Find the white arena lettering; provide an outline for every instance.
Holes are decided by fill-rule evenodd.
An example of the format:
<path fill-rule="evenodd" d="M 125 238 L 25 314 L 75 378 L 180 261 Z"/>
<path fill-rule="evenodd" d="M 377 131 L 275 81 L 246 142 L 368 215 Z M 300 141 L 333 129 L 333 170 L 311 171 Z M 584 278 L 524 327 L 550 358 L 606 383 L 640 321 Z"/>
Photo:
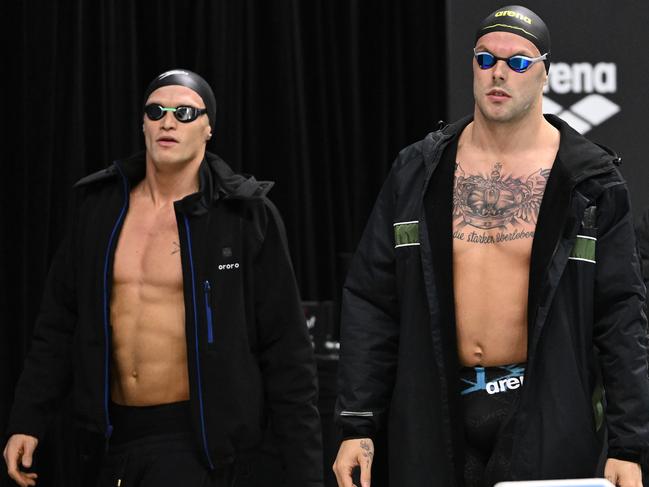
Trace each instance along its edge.
<path fill-rule="evenodd" d="M 524 379 L 524 375 L 519 377 L 511 377 L 503 379 L 496 381 L 488 382 L 485 387 L 486 392 L 491 395 L 508 390 L 513 390 L 517 389 L 523 385 Z"/>
<path fill-rule="evenodd" d="M 617 91 L 617 67 L 615 63 L 609 63 L 601 62 L 594 65 L 585 62 L 569 64 L 567 63 L 559 62 L 557 63 L 552 63 L 549 71 L 548 82 L 544 88 L 544 92 L 554 92 L 559 94 L 576 93 L 613 93 Z"/>

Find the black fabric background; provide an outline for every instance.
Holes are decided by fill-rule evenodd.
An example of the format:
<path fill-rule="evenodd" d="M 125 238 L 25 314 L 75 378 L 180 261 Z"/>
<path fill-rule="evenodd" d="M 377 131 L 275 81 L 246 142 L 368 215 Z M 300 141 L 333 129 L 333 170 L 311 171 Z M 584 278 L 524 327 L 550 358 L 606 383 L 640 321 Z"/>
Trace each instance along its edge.
<path fill-rule="evenodd" d="M 152 77 L 169 68 L 184 67 L 202 74 L 213 87 L 218 104 L 216 133 L 210 148 L 237 169 L 277 183 L 270 195 L 284 215 L 294 264 L 304 299 L 337 299 L 347 258 L 353 251 L 382 182 L 397 151 L 435 128 L 437 120 L 445 116 L 445 51 L 444 2 L 383 0 L 345 1 L 315 0 L 146 0 L 40 0 L 9 0 L 3 4 L 1 34 L 3 61 L 0 72 L 5 84 L 0 130 L 2 146 L 0 188 L 0 430 L 4 430 L 13 389 L 25 356 L 50 259 L 65 230 L 71 185 L 81 177 L 106 166 L 111 161 L 142 148 L 141 95 Z M 75 441 L 68 432 L 69 420 L 64 414 L 38 448 L 39 487 L 71 485 L 70 447 Z"/>

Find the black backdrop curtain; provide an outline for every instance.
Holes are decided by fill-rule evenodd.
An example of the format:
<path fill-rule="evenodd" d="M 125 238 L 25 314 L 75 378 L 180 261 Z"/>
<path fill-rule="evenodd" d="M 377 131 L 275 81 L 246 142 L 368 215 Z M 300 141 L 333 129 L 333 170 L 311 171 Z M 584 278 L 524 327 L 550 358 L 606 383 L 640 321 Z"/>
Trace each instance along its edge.
<path fill-rule="evenodd" d="M 303 299 L 338 299 L 347 256 L 355 249 L 374 199 L 398 149 L 425 136 L 445 114 L 445 58 L 444 3 L 427 0 L 375 0 L 371 1 L 291 0 L 176 0 L 10 1 L 3 3 L 3 91 L 0 229 L 0 354 L 0 427 L 4 430 L 14 384 L 27 351 L 49 261 L 65 229 L 71 184 L 81 177 L 141 148 L 141 96 L 148 82 L 159 72 L 181 66 L 202 74 L 214 88 L 218 104 L 216 132 L 209 147 L 237 169 L 277 183 L 270 195 L 284 216 L 296 271 Z M 65 468 L 66 421 L 62 419 L 40 449 L 40 486 L 69 485 Z"/>

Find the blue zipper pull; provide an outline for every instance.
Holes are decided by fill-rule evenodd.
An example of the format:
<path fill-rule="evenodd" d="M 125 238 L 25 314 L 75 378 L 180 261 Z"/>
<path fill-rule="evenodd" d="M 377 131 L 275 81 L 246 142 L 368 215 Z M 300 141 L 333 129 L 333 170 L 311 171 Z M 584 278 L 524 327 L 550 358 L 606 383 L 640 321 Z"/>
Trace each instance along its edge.
<path fill-rule="evenodd" d="M 209 281 L 206 280 L 204 283 L 205 307 L 206 318 L 207 322 L 207 336 L 209 344 L 213 343 L 213 329 L 212 310 L 210 304 L 210 299 L 211 287 Z"/>

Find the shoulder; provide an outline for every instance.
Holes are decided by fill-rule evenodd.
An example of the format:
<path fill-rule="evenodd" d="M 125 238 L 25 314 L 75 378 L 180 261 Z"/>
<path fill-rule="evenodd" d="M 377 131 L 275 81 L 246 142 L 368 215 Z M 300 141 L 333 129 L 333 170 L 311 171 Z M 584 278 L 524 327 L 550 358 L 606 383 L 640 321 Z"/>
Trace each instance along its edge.
<path fill-rule="evenodd" d="M 145 154 L 143 150 L 121 159 L 112 161 L 110 165 L 105 168 L 90 174 L 77 181 L 73 186 L 74 190 L 79 194 L 85 195 L 102 192 L 104 188 L 113 188 L 117 187 L 121 190 L 131 182 L 140 180 L 144 177 L 145 171 Z"/>
<path fill-rule="evenodd" d="M 420 180 L 425 172 L 427 164 L 431 161 L 426 159 L 427 149 L 432 145 L 437 145 L 437 133 L 430 133 L 423 139 L 411 144 L 400 150 L 391 168 L 388 178 L 396 186 L 407 186 L 410 182 Z"/>
<path fill-rule="evenodd" d="M 106 181 L 113 178 L 117 175 L 117 171 L 114 165 L 95 172 L 80 179 L 74 183 L 73 188 L 80 188 L 89 186 L 95 183 L 105 182 Z"/>
<path fill-rule="evenodd" d="M 431 159 L 443 140 L 445 139 L 442 130 L 437 131 L 428 133 L 424 138 L 409 145 L 400 150 L 396 159 L 393 165 L 397 170 L 408 167 L 423 166 L 428 162 L 431 162 Z"/>
<path fill-rule="evenodd" d="M 447 146 L 449 142 L 458 138 L 464 129 L 472 120 L 472 116 L 467 116 L 449 124 L 440 120 L 438 129 L 429 133 L 422 139 L 414 143 L 407 146 L 400 151 L 393 165 L 393 170 L 398 172 L 402 171 L 409 172 L 421 170 L 429 166 L 433 166 L 439 159 L 441 151 Z"/>

